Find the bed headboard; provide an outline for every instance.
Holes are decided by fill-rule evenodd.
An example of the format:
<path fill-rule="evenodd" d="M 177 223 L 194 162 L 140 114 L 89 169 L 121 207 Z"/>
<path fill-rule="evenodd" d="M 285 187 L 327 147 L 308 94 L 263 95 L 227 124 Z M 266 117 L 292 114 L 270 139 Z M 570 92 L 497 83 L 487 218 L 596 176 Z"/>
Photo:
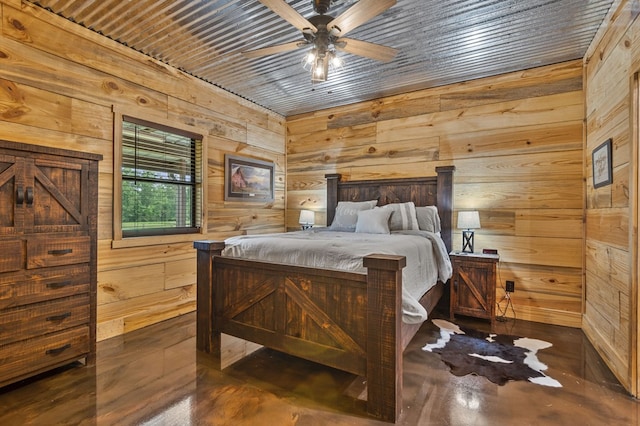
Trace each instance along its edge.
<path fill-rule="evenodd" d="M 418 206 L 436 205 L 441 221 L 441 235 L 449 252 L 452 248 L 453 187 L 453 173 L 456 166 L 436 167 L 437 176 L 418 178 L 387 179 L 354 181 L 341 181 L 341 174 L 326 174 L 327 184 L 327 225 L 331 224 L 334 218 L 336 206 L 339 201 L 363 201 L 377 199 L 379 207 L 386 204 L 412 201 Z"/>

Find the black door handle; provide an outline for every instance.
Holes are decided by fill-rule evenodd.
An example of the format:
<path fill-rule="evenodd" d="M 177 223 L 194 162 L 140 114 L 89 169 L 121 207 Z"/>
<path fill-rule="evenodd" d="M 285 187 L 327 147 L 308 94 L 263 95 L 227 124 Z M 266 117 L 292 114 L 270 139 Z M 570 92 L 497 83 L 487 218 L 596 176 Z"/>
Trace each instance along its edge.
<path fill-rule="evenodd" d="M 16 204 L 18 205 L 22 205 L 24 202 L 24 196 L 25 198 L 24 189 L 21 187 L 23 186 L 18 186 L 16 192 Z"/>
<path fill-rule="evenodd" d="M 27 205 L 32 205 L 33 203 L 34 196 L 33 189 L 32 187 L 27 187 L 26 192 L 26 199 Z"/>

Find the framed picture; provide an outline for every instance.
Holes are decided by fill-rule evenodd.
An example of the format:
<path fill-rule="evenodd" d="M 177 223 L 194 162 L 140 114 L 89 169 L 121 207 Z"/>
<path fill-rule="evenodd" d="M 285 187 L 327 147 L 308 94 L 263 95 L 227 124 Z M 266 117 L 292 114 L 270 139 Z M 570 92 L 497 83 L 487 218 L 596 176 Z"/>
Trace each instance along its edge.
<path fill-rule="evenodd" d="M 610 138 L 593 150 L 592 155 L 592 160 L 593 182 L 594 188 L 598 188 L 612 183 L 612 139 Z"/>
<path fill-rule="evenodd" d="M 225 200 L 262 201 L 273 201 L 274 197 L 274 163 L 250 158 L 236 156 L 227 154 L 225 157 Z"/>

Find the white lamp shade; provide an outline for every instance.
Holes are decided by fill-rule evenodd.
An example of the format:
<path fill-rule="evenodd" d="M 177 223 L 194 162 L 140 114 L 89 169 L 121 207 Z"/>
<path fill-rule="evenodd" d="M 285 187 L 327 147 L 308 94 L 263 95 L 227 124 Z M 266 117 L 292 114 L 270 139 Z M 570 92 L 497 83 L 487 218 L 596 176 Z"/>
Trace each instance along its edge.
<path fill-rule="evenodd" d="M 457 225 L 458 229 L 476 229 L 480 228 L 480 224 L 479 213 L 478 211 L 459 211 L 458 214 L 458 220 Z"/>
<path fill-rule="evenodd" d="M 315 216 L 313 211 L 309 210 L 301 210 L 299 218 L 299 222 L 300 224 L 309 225 L 313 225 L 314 223 Z"/>

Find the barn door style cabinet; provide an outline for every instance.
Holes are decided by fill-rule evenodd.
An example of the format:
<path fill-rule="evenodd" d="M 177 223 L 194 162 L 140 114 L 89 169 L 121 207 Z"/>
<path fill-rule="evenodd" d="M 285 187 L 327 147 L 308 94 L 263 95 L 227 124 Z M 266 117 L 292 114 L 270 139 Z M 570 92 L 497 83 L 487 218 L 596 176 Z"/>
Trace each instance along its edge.
<path fill-rule="evenodd" d="M 450 253 L 453 269 L 450 291 L 450 316 L 452 320 L 455 314 L 477 317 L 491 320 L 492 325 L 495 321 L 496 266 L 499 259 L 499 255 L 484 254 Z"/>
<path fill-rule="evenodd" d="M 103 156 L 32 145 L 0 141 L 0 387 L 22 379 L 77 360 L 84 360 L 87 365 L 95 362 L 97 219 L 98 162 Z"/>

